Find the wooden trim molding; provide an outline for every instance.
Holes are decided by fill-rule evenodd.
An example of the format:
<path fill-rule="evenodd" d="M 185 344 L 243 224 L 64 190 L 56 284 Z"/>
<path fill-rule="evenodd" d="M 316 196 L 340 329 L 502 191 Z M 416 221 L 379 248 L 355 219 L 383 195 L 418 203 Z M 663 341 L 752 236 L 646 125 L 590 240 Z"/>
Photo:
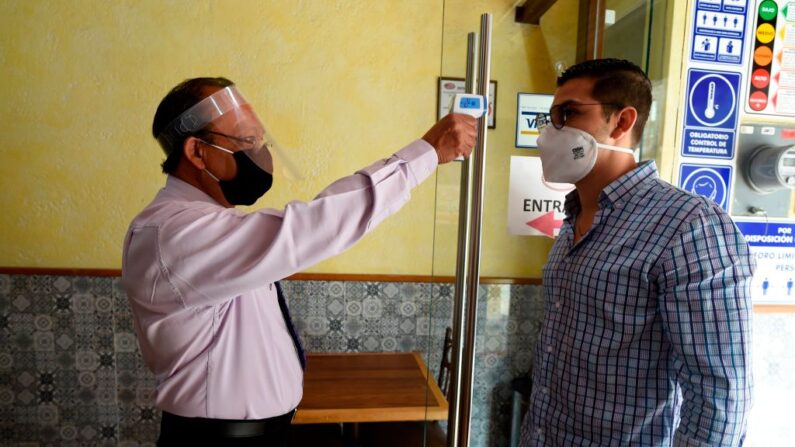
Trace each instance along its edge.
<path fill-rule="evenodd" d="M 763 304 L 757 304 L 753 306 L 754 313 L 795 313 L 795 306 L 791 305 L 785 305 Z"/>
<path fill-rule="evenodd" d="M 121 276 L 121 269 L 92 269 L 70 268 L 45 268 L 23 267 L 0 267 L 0 274 L 19 275 L 23 275 L 78 276 L 116 277 Z"/>
<path fill-rule="evenodd" d="M 352 281 L 375 282 L 414 282 L 437 283 L 454 283 L 456 279 L 452 276 L 408 275 L 366 274 L 305 273 L 297 273 L 285 279 L 290 280 L 319 281 Z M 90 269 L 56 268 L 8 267 L 0 267 L 0 274 L 25 275 L 79 276 L 121 277 L 121 269 Z M 527 285 L 541 285 L 541 278 L 536 278 L 481 277 L 481 284 Z"/>

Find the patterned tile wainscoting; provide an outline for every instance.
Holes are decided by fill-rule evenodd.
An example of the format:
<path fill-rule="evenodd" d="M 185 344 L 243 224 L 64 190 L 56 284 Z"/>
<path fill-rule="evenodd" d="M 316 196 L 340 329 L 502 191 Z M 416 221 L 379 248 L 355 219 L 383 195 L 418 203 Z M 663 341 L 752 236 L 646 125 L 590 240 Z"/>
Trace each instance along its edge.
<path fill-rule="evenodd" d="M 119 278 L 107 277 L 0 274 L 0 445 L 115 446 L 154 445 L 160 417 L 152 405 L 153 379 L 140 360 L 125 294 L 119 287 Z M 451 322 L 453 289 L 450 284 L 346 281 L 283 281 L 295 321 L 309 351 L 421 351 L 435 376 L 438 370 L 444 330 Z M 479 288 L 478 330 L 474 387 L 472 447 L 503 446 L 508 444 L 512 379 L 529 371 L 542 313 L 541 286 L 526 285 L 490 285 Z M 754 318 L 754 355 L 757 403 L 752 414 L 747 446 L 774 446 L 795 438 L 795 430 L 788 420 L 789 405 L 795 398 L 795 352 L 788 343 L 795 338 L 795 314 L 757 314 Z"/>
<path fill-rule="evenodd" d="M 124 291 L 120 290 L 118 278 L 104 277 L 0 274 L 0 445 L 115 446 L 154 445 L 159 425 L 159 412 L 151 405 L 155 382 L 140 358 Z M 282 282 L 295 321 L 309 351 L 421 351 L 435 378 L 440 362 L 444 330 L 451 323 L 453 290 L 452 284 L 343 281 L 286 281 Z M 510 380 L 528 371 L 542 312 L 541 292 L 539 286 L 482 285 L 479 303 L 479 331 L 477 342 L 472 446 L 502 446 L 507 444 L 511 400 Z"/>

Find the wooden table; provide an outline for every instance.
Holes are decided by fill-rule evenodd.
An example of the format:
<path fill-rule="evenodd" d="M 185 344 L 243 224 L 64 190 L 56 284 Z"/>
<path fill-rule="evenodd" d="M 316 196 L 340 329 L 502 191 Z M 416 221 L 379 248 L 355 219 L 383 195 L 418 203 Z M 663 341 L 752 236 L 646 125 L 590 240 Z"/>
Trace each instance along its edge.
<path fill-rule="evenodd" d="M 434 379 L 428 376 L 427 368 L 418 352 L 402 353 L 311 353 L 307 355 L 307 365 L 304 380 L 303 397 L 292 424 L 343 423 L 437 420 L 446 420 L 448 415 L 448 404 Z"/>

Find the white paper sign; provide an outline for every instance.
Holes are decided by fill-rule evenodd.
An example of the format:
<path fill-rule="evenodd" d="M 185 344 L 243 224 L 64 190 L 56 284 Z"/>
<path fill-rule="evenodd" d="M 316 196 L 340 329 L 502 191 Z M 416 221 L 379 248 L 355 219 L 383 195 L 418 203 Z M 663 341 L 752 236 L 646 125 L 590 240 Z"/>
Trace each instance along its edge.
<path fill-rule="evenodd" d="M 508 214 L 509 233 L 517 235 L 556 237 L 559 231 L 562 221 L 565 216 L 563 206 L 566 194 L 574 189 L 574 185 L 568 184 L 546 182 L 543 178 L 540 158 L 533 156 L 511 156 Z"/>

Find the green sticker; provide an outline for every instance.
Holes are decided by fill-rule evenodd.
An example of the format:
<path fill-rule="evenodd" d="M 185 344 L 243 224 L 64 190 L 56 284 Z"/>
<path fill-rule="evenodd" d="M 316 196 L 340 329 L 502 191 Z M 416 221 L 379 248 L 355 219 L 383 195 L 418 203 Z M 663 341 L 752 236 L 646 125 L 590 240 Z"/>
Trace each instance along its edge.
<path fill-rule="evenodd" d="M 768 21 L 773 20 L 776 16 L 778 11 L 778 7 L 775 1 L 771 0 L 765 0 L 760 4 L 759 9 L 759 15 L 763 20 Z"/>

